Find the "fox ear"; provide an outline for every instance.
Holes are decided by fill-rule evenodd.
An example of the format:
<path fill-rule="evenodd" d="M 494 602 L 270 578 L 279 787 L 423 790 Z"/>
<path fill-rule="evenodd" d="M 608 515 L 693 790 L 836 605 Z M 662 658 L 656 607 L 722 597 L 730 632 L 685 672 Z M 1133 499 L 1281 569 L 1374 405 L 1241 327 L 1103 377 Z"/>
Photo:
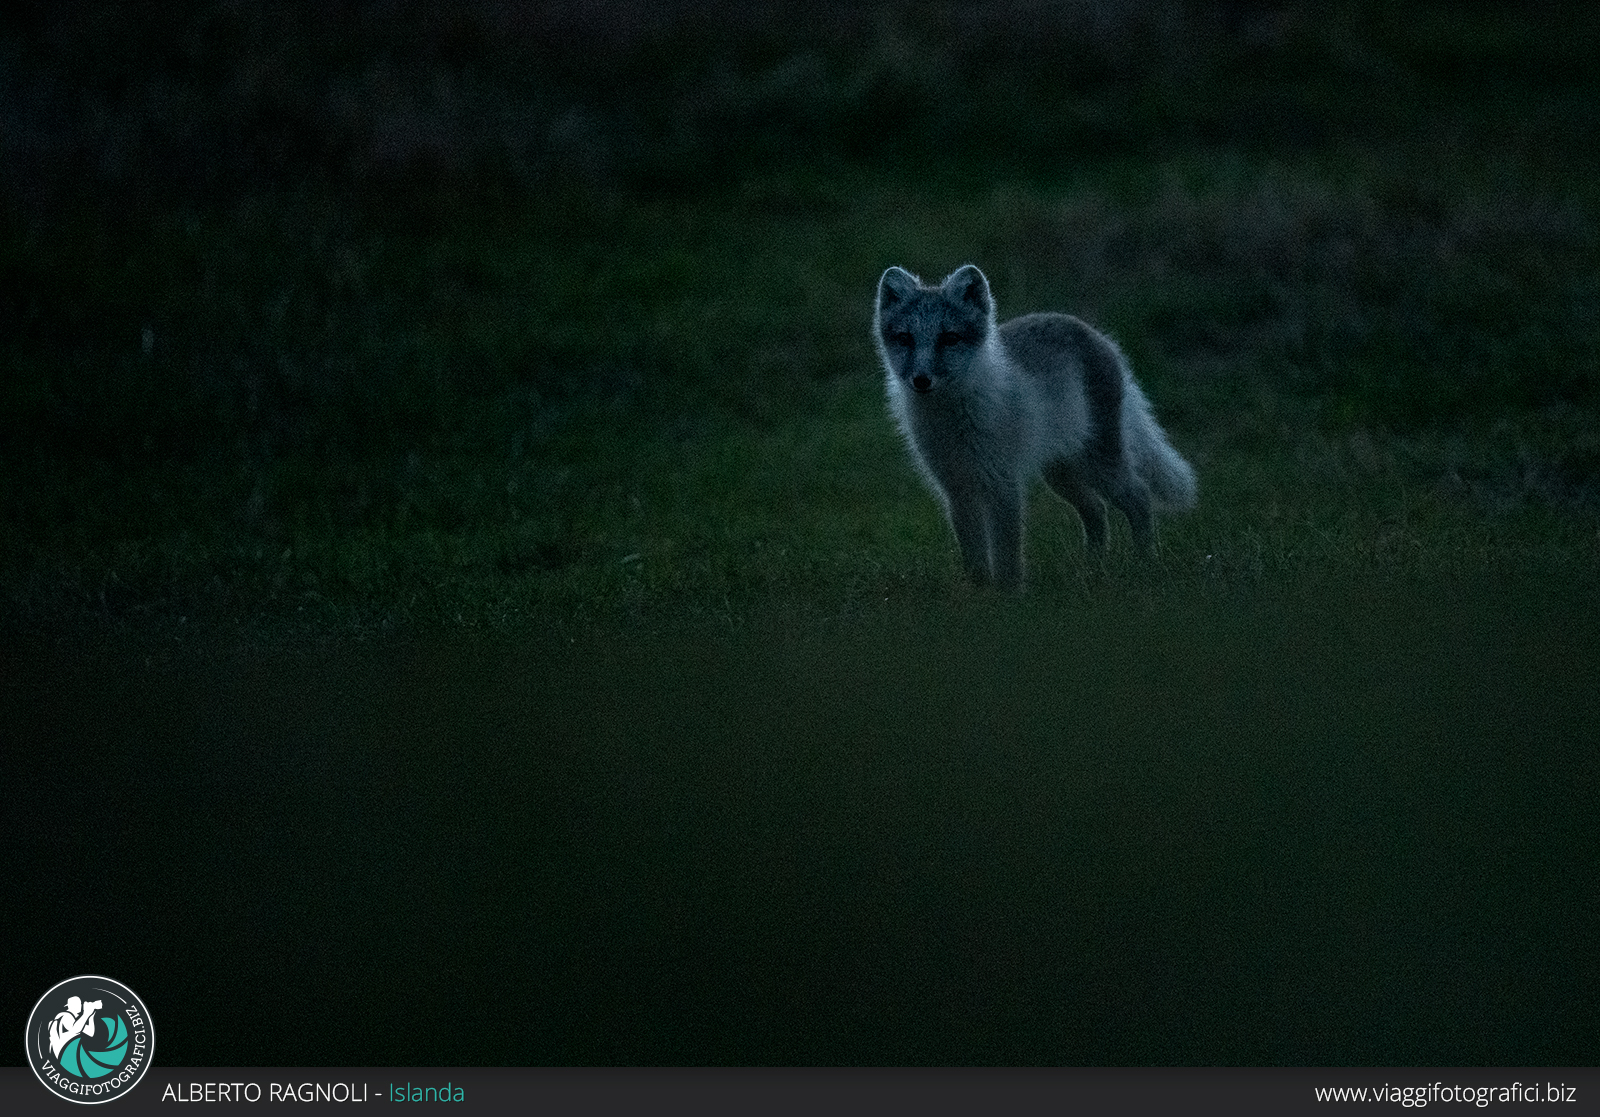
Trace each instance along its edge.
<path fill-rule="evenodd" d="M 992 312 L 993 302 L 988 281 L 982 272 L 974 265 L 969 264 L 960 268 L 945 279 L 941 288 L 956 301 L 969 306 L 986 316 Z"/>
<path fill-rule="evenodd" d="M 878 305 L 880 309 L 890 307 L 908 297 L 920 288 L 920 282 L 916 276 L 897 266 L 891 266 L 883 274 L 880 280 L 878 291 Z"/>

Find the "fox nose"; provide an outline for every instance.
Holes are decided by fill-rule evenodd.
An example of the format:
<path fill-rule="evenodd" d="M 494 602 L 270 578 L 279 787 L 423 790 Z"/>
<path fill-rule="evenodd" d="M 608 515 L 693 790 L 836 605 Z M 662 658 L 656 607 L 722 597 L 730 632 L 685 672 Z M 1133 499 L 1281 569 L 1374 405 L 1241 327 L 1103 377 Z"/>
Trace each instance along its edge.
<path fill-rule="evenodd" d="M 932 386 L 932 380 L 929 375 L 922 373 L 918 373 L 912 377 L 911 382 L 914 389 L 920 393 L 925 393 L 931 390 Z"/>

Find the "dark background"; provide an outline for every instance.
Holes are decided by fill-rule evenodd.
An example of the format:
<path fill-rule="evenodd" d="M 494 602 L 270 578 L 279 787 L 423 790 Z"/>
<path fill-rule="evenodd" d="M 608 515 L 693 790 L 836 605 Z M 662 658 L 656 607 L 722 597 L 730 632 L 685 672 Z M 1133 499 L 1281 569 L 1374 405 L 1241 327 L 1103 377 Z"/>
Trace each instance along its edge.
<path fill-rule="evenodd" d="M 19 1020 L 62 977 L 103 971 L 151 1006 L 163 1064 L 888 1063 L 1587 1065 L 1596 1062 L 1595 595 L 1600 546 L 1596 16 L 1573 4 L 516 4 L 15 4 L 0 23 L 0 660 L 7 979 L 0 1014 Z M 1030 593 L 1018 602 L 958 587 L 948 534 L 886 421 L 867 331 L 872 283 L 890 262 L 936 277 L 971 259 L 986 267 L 1004 314 L 1066 307 L 1115 332 L 1201 483 L 1201 508 L 1165 523 L 1159 560 L 1086 564 L 1070 513 L 1034 502 Z"/>

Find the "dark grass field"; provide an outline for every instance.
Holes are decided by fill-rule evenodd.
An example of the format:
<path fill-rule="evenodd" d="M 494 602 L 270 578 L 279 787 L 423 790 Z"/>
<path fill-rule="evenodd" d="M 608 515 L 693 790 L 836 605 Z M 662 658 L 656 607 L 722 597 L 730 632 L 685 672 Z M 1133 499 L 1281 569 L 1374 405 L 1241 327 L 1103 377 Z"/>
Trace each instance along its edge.
<path fill-rule="evenodd" d="M 1585 8 L 1334 4 L 821 6 L 810 12 L 618 3 L 532 6 L 50 6 L 6 17 L 0 47 L 0 363 L 0 669 L 8 1012 L 17 1020 L 62 977 L 104 971 L 151 1005 L 165 1064 L 890 1063 L 1593 1065 L 1600 954 L 1594 751 L 1600 640 L 1600 218 L 1595 19 Z M 1105 570 L 1086 563 L 1074 514 L 1041 489 L 1030 508 L 1029 591 L 1018 600 L 960 586 L 951 539 L 887 419 L 868 331 L 874 283 L 891 262 L 935 278 L 970 260 L 986 269 L 1003 315 L 1069 309 L 1116 336 L 1202 486 L 1197 510 L 1163 522 L 1160 557 L 1136 562 L 1121 523 Z"/>
<path fill-rule="evenodd" d="M 26 755 L 8 763 L 13 801 L 53 804 L 11 833 L 13 886 L 50 926 L 13 955 L 13 975 L 114 970 L 160 1012 L 164 1061 L 395 1063 L 941 1063 L 1533 1065 L 1582 1062 L 1594 1043 L 1595 669 L 1600 626 L 1539 586 L 1425 599 L 1394 592 L 1227 605 L 1042 609 L 995 602 L 880 612 L 815 635 L 774 623 L 734 638 L 471 639 L 294 645 L 211 637 L 151 655 L 126 637 L 7 661 L 6 724 Z M 357 1028 L 312 1027 L 333 1013 L 360 1020 Z"/>

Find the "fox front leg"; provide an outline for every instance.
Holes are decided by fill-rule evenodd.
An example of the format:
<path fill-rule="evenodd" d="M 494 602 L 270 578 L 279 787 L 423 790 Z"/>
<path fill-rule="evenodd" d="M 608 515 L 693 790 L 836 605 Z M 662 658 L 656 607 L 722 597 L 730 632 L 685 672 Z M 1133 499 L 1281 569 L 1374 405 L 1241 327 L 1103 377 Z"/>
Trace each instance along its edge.
<path fill-rule="evenodd" d="M 989 547 L 988 527 L 979 504 L 970 497 L 959 499 L 953 495 L 949 501 L 949 518 L 961 554 L 965 575 L 974 585 L 985 585 L 991 580 L 992 574 Z"/>
<path fill-rule="evenodd" d="M 993 548 L 993 561 L 995 581 L 1004 590 L 1021 590 L 1023 583 L 1023 507 L 1020 487 L 1014 487 L 1008 491 L 996 494 L 990 506 L 990 532 Z"/>

